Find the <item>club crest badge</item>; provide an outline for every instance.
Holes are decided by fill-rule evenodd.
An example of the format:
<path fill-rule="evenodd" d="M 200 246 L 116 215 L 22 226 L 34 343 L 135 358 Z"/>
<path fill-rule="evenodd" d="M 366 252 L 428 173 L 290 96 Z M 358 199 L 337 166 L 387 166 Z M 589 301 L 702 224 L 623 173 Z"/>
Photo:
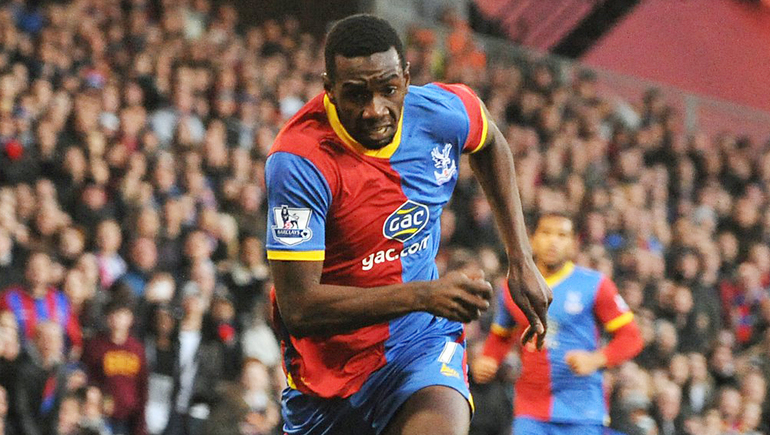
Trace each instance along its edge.
<path fill-rule="evenodd" d="M 452 145 L 448 143 L 443 146 L 443 150 L 439 150 L 439 146 L 437 146 L 432 150 L 431 155 L 434 162 L 434 167 L 439 170 L 434 171 L 434 175 L 439 185 L 442 185 L 450 181 L 457 172 L 456 161 L 451 157 Z"/>

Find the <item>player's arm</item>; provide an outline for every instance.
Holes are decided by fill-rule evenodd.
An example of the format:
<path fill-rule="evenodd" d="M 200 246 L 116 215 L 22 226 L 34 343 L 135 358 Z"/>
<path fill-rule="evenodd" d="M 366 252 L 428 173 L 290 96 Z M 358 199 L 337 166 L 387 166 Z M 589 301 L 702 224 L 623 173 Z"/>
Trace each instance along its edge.
<path fill-rule="evenodd" d="M 494 213 L 508 256 L 508 287 L 512 298 L 528 319 L 530 325 L 521 337 L 524 344 L 536 336 L 538 349 L 542 348 L 547 328 L 547 309 L 552 299 L 552 293 L 536 266 L 532 254 L 523 217 L 521 202 L 515 176 L 514 159 L 506 139 L 492 120 L 485 106 L 479 101 L 487 127 L 487 135 L 482 137 L 482 143 L 470 154 L 470 162 L 476 177 L 479 181 Z"/>
<path fill-rule="evenodd" d="M 466 322 L 475 319 L 488 307 L 492 292 L 491 285 L 479 277 L 469 277 L 460 273 L 452 273 L 438 281 L 404 283 L 368 288 L 321 284 L 325 248 L 326 216 L 333 200 L 331 188 L 323 174 L 309 160 L 287 153 L 276 153 L 269 158 L 265 170 L 268 189 L 268 223 L 267 254 L 276 291 L 276 298 L 282 318 L 290 333 L 296 337 L 336 334 L 384 322 L 414 311 L 425 311 L 453 320 Z M 287 208 L 299 216 L 299 228 L 286 229 L 282 211 Z"/>
<path fill-rule="evenodd" d="M 619 295 L 616 287 L 612 281 L 605 277 L 601 281 L 594 306 L 594 314 L 603 327 L 612 337 L 606 346 L 595 351 L 574 351 L 568 352 L 565 358 L 572 371 L 578 375 L 584 376 L 606 367 L 614 367 L 633 358 L 642 350 L 643 342 L 640 332 L 633 318 L 633 314 Z"/>
<path fill-rule="evenodd" d="M 436 281 L 422 281 L 367 288 L 320 284 L 323 262 L 317 261 L 282 261 L 270 260 L 278 304 L 282 318 L 290 333 L 296 337 L 337 334 L 388 321 L 414 311 L 425 311 L 455 321 L 467 322 L 477 319 L 480 313 L 488 308 L 492 291 L 489 283 L 479 278 L 473 279 L 459 272 L 451 273 Z"/>

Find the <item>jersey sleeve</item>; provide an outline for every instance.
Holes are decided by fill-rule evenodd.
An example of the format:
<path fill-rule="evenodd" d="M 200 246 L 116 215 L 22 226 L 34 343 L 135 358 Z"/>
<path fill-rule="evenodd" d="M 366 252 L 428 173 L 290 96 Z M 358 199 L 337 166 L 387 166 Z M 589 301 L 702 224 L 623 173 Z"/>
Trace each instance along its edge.
<path fill-rule="evenodd" d="M 268 212 L 266 246 L 268 259 L 277 260 L 320 261 L 324 260 L 325 248 L 325 228 L 327 212 L 331 204 L 331 191 L 325 177 L 310 160 L 290 153 L 276 152 L 267 159 L 265 171 L 268 199 Z"/>
<path fill-rule="evenodd" d="M 464 142 L 462 150 L 465 153 L 473 153 L 482 149 L 487 139 L 488 127 L 488 121 L 480 99 L 470 87 L 462 84 L 437 84 L 439 87 L 457 96 L 460 100 L 465 110 L 469 123 L 468 133 Z"/>
<path fill-rule="evenodd" d="M 602 324 L 608 333 L 612 333 L 633 321 L 633 314 L 619 293 L 614 283 L 608 278 L 604 277 L 600 282 L 594 306 L 594 311 L 596 316 Z"/>

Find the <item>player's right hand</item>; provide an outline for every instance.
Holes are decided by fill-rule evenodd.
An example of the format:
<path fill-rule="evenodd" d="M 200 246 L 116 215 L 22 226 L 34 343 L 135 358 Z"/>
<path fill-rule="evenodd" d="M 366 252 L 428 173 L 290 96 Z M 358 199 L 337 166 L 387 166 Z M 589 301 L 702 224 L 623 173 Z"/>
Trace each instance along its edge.
<path fill-rule="evenodd" d="M 496 360 L 490 356 L 480 355 L 471 362 L 470 369 L 474 381 L 480 384 L 488 383 L 490 381 L 494 378 L 498 370 L 499 366 Z"/>
<path fill-rule="evenodd" d="M 466 323 L 477 319 L 481 314 L 489 308 L 493 292 L 491 284 L 483 279 L 483 273 L 469 274 L 454 271 L 438 280 L 429 282 L 420 299 L 421 310 L 455 321 Z"/>
<path fill-rule="evenodd" d="M 508 286 L 511 297 L 527 318 L 529 322 L 522 335 L 521 342 L 523 346 L 534 338 L 538 350 L 542 350 L 547 332 L 547 310 L 553 299 L 552 291 L 532 260 L 518 264 L 510 264 L 508 275 Z"/>

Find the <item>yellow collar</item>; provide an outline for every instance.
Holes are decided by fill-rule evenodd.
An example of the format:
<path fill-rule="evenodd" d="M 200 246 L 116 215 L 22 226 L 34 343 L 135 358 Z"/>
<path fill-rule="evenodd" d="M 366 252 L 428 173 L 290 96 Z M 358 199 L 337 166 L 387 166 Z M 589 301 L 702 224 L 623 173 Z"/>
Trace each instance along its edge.
<path fill-rule="evenodd" d="M 399 120 L 396 133 L 391 143 L 382 148 L 375 150 L 368 149 L 359 143 L 349 134 L 341 123 L 339 119 L 335 105 L 330 100 L 326 93 L 324 96 L 324 105 L 331 127 L 342 142 L 350 148 L 359 153 L 368 156 L 379 158 L 388 159 L 394 154 L 400 143 L 403 121 L 403 109 Z"/>
<path fill-rule="evenodd" d="M 549 287 L 553 288 L 565 280 L 573 271 L 575 267 L 573 262 L 568 261 L 556 272 L 546 277 L 544 277 Z"/>

